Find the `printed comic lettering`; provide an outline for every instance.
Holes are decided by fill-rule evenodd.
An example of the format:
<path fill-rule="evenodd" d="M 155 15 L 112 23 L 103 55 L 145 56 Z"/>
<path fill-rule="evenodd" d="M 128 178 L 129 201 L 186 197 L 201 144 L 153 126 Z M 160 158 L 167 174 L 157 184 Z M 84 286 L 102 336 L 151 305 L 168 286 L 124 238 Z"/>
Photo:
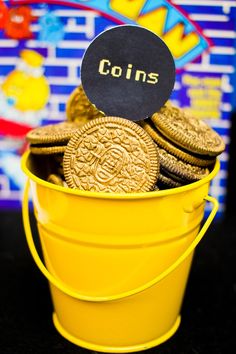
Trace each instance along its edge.
<path fill-rule="evenodd" d="M 142 10 L 142 6 L 147 1 L 141 1 L 119 0 L 111 0 L 110 4 L 112 9 L 116 11 L 129 18 L 136 20 L 137 23 L 146 28 L 151 30 L 163 39 L 169 48 L 172 54 L 175 58 L 179 58 L 194 48 L 199 42 L 199 37 L 197 33 L 193 31 L 185 35 L 185 26 L 183 22 L 178 23 L 172 27 L 169 31 L 165 32 L 165 25 L 169 10 L 167 6 L 161 6 L 152 11 L 146 13 L 142 15 L 140 12 Z M 133 6 L 130 4 L 135 2 L 136 6 Z"/>

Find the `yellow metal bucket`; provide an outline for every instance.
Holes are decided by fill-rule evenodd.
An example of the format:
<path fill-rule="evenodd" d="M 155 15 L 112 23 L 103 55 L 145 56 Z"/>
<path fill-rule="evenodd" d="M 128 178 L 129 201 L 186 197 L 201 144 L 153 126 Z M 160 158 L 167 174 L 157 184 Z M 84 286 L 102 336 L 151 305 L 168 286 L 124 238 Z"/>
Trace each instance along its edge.
<path fill-rule="evenodd" d="M 29 248 L 38 267 L 49 281 L 54 308 L 53 321 L 58 331 L 71 342 L 85 348 L 103 352 L 132 352 L 151 348 L 165 341 L 174 334 L 180 323 L 180 311 L 194 250 L 212 221 L 218 209 L 218 201 L 208 195 L 209 184 L 219 170 L 219 161 L 209 176 L 197 182 L 178 188 L 161 191 L 125 195 L 80 191 L 54 185 L 45 181 L 35 167 L 35 157 L 27 152 L 22 158 L 22 169 L 28 177 L 23 200 L 23 217 L 26 236 Z M 29 182 L 31 187 L 34 209 L 44 256 L 45 265 L 40 259 L 34 244 L 30 228 L 28 212 L 28 202 Z M 213 206 L 211 213 L 199 232 L 200 226 L 204 213 L 205 200 L 211 202 Z"/>

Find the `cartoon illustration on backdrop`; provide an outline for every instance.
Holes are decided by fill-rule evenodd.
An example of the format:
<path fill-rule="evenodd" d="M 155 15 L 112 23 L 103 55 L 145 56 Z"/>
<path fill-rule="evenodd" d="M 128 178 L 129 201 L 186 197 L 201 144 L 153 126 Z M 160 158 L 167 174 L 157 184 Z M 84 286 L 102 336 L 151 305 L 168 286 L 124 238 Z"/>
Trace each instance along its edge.
<path fill-rule="evenodd" d="M 5 26 L 5 35 L 10 38 L 15 39 L 29 39 L 33 38 L 33 34 L 30 28 L 30 26 L 31 22 L 36 21 L 36 17 L 32 16 L 31 9 L 30 7 L 24 6 L 20 6 L 22 7 L 13 8 L 9 9 L 7 18 Z"/>
<path fill-rule="evenodd" d="M 133 1 L 129 0 L 69 0 L 65 1 L 59 0 L 54 0 L 42 2 L 41 5 L 46 4 L 53 4 L 65 6 L 65 4 L 72 7 L 90 9 L 101 14 L 107 15 L 117 23 L 122 24 L 137 24 L 151 30 L 163 39 L 168 46 L 175 60 L 176 69 L 182 69 L 184 65 L 197 58 L 211 46 L 211 42 L 191 18 L 177 5 L 170 0 L 137 0 Z M 58 23 L 50 24 L 50 20 L 47 34 L 47 38 L 53 39 L 50 34 L 55 32 L 54 26 L 58 27 Z M 22 3 L 22 0 L 11 0 L 11 5 L 18 5 Z M 33 4 L 32 0 L 25 0 L 23 4 Z M 45 36 L 43 28 L 42 29 L 43 36 Z"/>
<path fill-rule="evenodd" d="M 47 12 L 46 14 L 41 17 L 40 16 L 39 22 L 41 29 L 40 27 L 39 37 L 39 41 L 41 41 L 45 43 L 51 44 L 56 46 L 60 40 L 61 41 L 64 37 L 64 26 L 63 24 L 56 15 L 52 12 Z"/>
<path fill-rule="evenodd" d="M 224 136 L 227 146 L 226 152 L 221 156 L 221 171 L 218 178 L 214 181 L 212 193 L 220 203 L 221 213 L 223 213 L 227 189 L 228 147 L 231 122 L 231 110 L 235 103 L 235 40 L 232 35 L 235 31 L 235 0 L 229 0 L 226 7 L 224 0 L 212 3 L 201 1 L 194 5 L 191 1 L 153 0 L 66 0 L 53 0 L 40 2 L 29 0 L 0 0 L 0 85 L 12 69 L 18 59 L 19 53 L 23 48 L 39 50 L 47 57 L 47 77 L 51 87 L 50 101 L 42 121 L 39 116 L 40 111 L 33 111 L 37 121 L 44 123 L 63 119 L 65 112 L 66 102 L 73 88 L 78 84 L 80 77 L 80 65 L 84 50 L 90 40 L 100 32 L 117 24 L 139 24 L 153 31 L 167 41 L 174 58 L 177 70 L 176 83 L 171 100 L 182 107 L 189 108 L 200 118 L 206 119 L 212 116 L 211 126 Z M 5 32 L 9 9 L 25 6 L 30 7 L 32 15 L 38 17 L 37 21 L 31 22 L 30 29 L 34 35 L 34 39 L 11 40 Z M 20 124 L 9 115 L 0 121 L 0 155 L 3 150 L 5 155 L 15 149 L 15 156 L 22 147 L 22 139 L 9 137 L 8 131 L 17 131 L 18 137 L 25 130 L 26 123 Z M 3 172 L 1 154 L 0 156 L 0 207 L 18 207 L 21 196 L 19 187 L 11 177 L 13 170 L 8 173 Z M 47 39 L 54 30 L 49 21 L 52 31 L 47 33 L 43 30 L 44 22 L 40 25 L 40 19 L 47 13 L 53 13 L 64 26 L 64 38 L 55 45 Z M 8 113 L 20 115 L 18 110 L 8 106 Z M 2 110 L 4 105 L 0 101 L 0 107 Z M 31 112 L 27 111 L 27 116 L 32 116 Z"/>
<path fill-rule="evenodd" d="M 12 171 L 12 163 L 19 167 L 19 162 L 20 154 L 24 148 L 24 138 L 26 133 L 35 126 L 38 126 L 46 115 L 46 111 L 45 107 L 48 101 L 50 92 L 49 85 L 43 73 L 44 72 L 43 65 L 44 58 L 36 51 L 24 49 L 20 53 L 20 57 L 15 69 L 9 73 L 0 87 L 0 132 L 1 164 L 5 172 L 10 176 L 9 167 Z M 14 179 L 17 178 L 15 174 Z"/>
<path fill-rule="evenodd" d="M 30 111 L 35 112 L 40 111 L 44 107 L 47 102 L 49 95 L 49 87 L 46 79 L 43 74 L 43 58 L 40 54 L 35 51 L 26 49 L 21 51 L 20 55 L 20 59 L 16 68 L 8 75 L 3 83 L 1 88 L 6 100 L 7 104 L 12 107 L 22 112 Z M 32 116 L 29 121 L 32 122 Z M 37 95 L 35 94 L 37 91 Z"/>

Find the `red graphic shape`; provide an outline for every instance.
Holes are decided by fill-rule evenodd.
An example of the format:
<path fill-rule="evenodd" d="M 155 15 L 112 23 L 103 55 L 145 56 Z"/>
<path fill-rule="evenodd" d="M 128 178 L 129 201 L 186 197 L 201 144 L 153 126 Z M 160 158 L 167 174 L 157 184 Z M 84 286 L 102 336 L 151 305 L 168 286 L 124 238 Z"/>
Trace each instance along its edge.
<path fill-rule="evenodd" d="M 0 0 L 0 29 L 4 29 L 6 21 L 7 21 L 8 15 L 8 9 L 2 0 Z"/>
<path fill-rule="evenodd" d="M 11 121 L 5 119 L 1 117 L 0 118 L 0 135 L 19 138 L 25 137 L 25 135 L 33 128 L 28 125 L 21 124 Z"/>
<path fill-rule="evenodd" d="M 33 33 L 31 32 L 30 27 L 31 22 L 35 21 L 36 17 L 32 16 L 31 12 L 31 8 L 30 8 L 26 6 L 20 6 L 22 7 L 13 8 L 9 10 L 7 22 L 5 28 L 6 26 L 5 32 L 8 37 L 14 39 L 29 39 L 34 37 Z"/>

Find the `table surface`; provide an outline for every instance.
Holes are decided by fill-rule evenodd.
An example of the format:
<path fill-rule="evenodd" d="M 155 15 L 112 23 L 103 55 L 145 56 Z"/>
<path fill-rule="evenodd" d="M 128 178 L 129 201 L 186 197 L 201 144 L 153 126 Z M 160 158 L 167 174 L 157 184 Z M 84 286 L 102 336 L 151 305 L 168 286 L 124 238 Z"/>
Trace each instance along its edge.
<path fill-rule="evenodd" d="M 182 321 L 179 329 L 175 335 L 162 345 L 145 351 L 146 353 L 169 354 L 228 354 L 235 350 L 235 332 L 233 328 L 233 322 L 236 316 L 236 286 L 235 271 L 236 249 L 235 245 L 236 239 L 233 214 L 220 222 L 215 222 L 208 231 L 206 236 L 201 242 L 196 251 L 185 295 L 182 311 Z M 0 323 L 0 353 L 23 354 L 33 353 L 52 354 L 56 353 L 71 354 L 79 353 L 84 354 L 94 352 L 75 346 L 63 338 L 55 329 L 52 323 L 52 306 L 47 282 L 35 265 L 28 250 L 24 235 L 20 212 L 7 212 L 1 212 L 0 235 Z"/>

